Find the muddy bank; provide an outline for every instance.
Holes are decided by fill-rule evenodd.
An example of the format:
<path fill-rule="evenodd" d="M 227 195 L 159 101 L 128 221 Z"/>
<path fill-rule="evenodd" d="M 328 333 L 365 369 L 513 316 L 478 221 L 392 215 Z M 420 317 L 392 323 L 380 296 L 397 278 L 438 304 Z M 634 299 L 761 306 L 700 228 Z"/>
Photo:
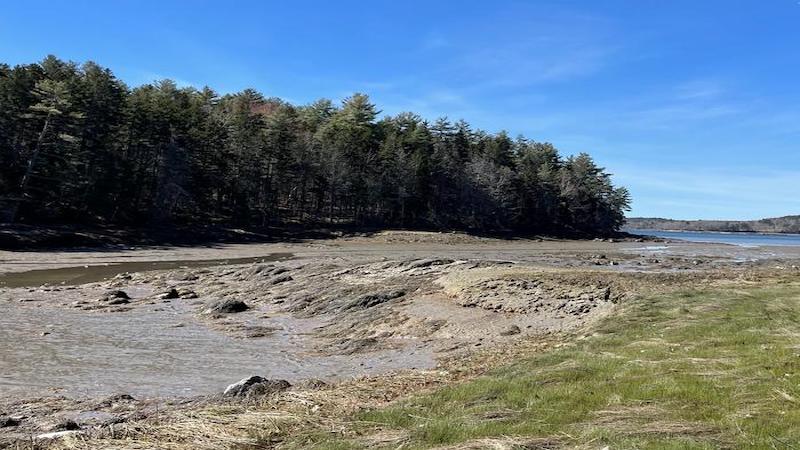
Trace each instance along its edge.
<path fill-rule="evenodd" d="M 126 249 L 132 246 L 141 248 L 213 246 L 226 244 L 247 243 L 294 242 L 310 239 L 328 239 L 346 234 L 347 230 L 327 229 L 323 228 L 277 227 L 250 229 L 216 226 L 182 226 L 178 225 L 145 227 L 140 228 L 96 225 L 42 225 L 0 224 L 0 249 L 5 250 L 46 252 L 61 249 L 83 249 L 90 248 L 111 250 L 118 249 Z"/>
<path fill-rule="evenodd" d="M 565 267 L 618 266 L 645 270 L 690 267 L 696 261 L 704 265 L 729 265 L 738 261 L 760 261 L 778 259 L 796 259 L 800 257 L 800 249 L 774 247 L 745 249 L 729 245 L 668 242 L 664 240 L 644 241 L 638 238 L 619 240 L 596 240 L 576 241 L 548 239 L 496 239 L 459 233 L 385 231 L 369 234 L 345 236 L 335 239 L 310 239 L 299 242 L 287 242 L 190 246 L 142 247 L 133 245 L 117 248 L 80 248 L 35 252 L 0 251 L 0 274 L 4 273 L 61 268 L 80 268 L 84 266 L 110 265 L 139 262 L 143 263 L 254 258 L 276 253 L 291 253 L 302 259 L 337 256 L 356 262 L 385 258 L 389 259 L 438 256 L 454 258 L 503 259 L 539 264 Z M 654 266 L 653 259 L 658 259 L 659 263 Z"/>
<path fill-rule="evenodd" d="M 402 368 L 435 366 L 435 354 L 489 345 L 513 335 L 570 328 L 608 310 L 623 294 L 609 294 L 610 287 L 578 287 L 558 281 L 558 276 L 548 275 L 547 290 L 532 290 L 509 275 L 510 262 L 443 259 L 411 259 L 351 265 L 334 257 L 309 263 L 300 261 L 270 262 L 123 274 L 106 281 L 82 285 L 6 289 L 0 292 L 0 303 L 5 313 L 0 319 L 0 353 L 7 362 L 0 375 L 0 392 L 10 396 L 53 393 L 79 397 L 128 393 L 148 397 L 211 394 L 226 382 L 253 373 L 295 381 L 306 378 L 335 379 Z M 494 299 L 511 305 L 525 291 L 536 292 L 535 308 L 474 307 L 474 296 L 482 296 L 484 278 L 493 281 L 509 299 Z M 462 292 L 448 290 L 448 275 L 477 279 Z M 522 277 L 543 278 L 529 269 L 519 269 Z"/>
<path fill-rule="evenodd" d="M 57 250 L 82 249 L 90 248 L 111 250 L 118 249 L 124 250 L 130 247 L 150 248 L 213 246 L 237 244 L 304 242 L 311 240 L 332 239 L 347 237 L 370 237 L 383 234 L 383 229 L 343 225 L 335 226 L 321 224 L 314 226 L 287 225 L 251 228 L 239 228 L 231 226 L 207 225 L 172 225 L 141 227 L 130 227 L 107 225 L 32 225 L 0 223 L 0 250 L 19 251 L 36 251 L 47 252 Z M 430 239 L 424 235 L 442 234 L 474 237 L 478 235 L 455 231 L 421 231 L 402 231 L 403 237 L 394 237 L 395 241 L 407 241 L 409 237 L 420 242 Z M 537 239 L 535 236 L 523 236 L 506 232 L 494 233 L 488 232 L 481 235 L 488 240 L 498 240 Z M 618 239 L 641 238 L 625 232 L 620 232 L 605 238 Z M 585 235 L 564 235 L 551 238 L 570 239 L 588 238 Z"/>
<path fill-rule="evenodd" d="M 226 385 L 253 374 L 301 385 L 305 379 L 319 379 L 326 385 L 348 384 L 350 379 L 392 373 L 436 373 L 436 367 L 455 370 L 480 354 L 482 361 L 523 343 L 536 342 L 579 331 L 611 313 L 630 296 L 645 290 L 665 289 L 759 275 L 765 271 L 795 273 L 796 255 L 716 246 L 640 242 L 500 240 L 458 234 L 387 232 L 374 235 L 298 244 L 264 244 L 203 249 L 167 249 L 103 253 L 6 254 L 0 270 L 35 265 L 45 256 L 55 265 L 76 261 L 108 261 L 120 258 L 179 261 L 176 255 L 189 255 L 194 262 L 142 272 L 122 273 L 90 284 L 0 288 L 0 355 L 5 363 L 0 370 L 0 418 L 9 418 L 0 429 L 0 442 L 9 442 L 39 433 L 58 432 L 60 420 L 71 421 L 83 432 L 109 431 L 106 426 L 153 417 L 153 410 L 193 409 L 200 402 L 215 402 Z M 200 255 L 230 256 L 274 253 L 279 250 L 295 257 L 273 261 L 239 260 L 203 268 Z M 104 402 L 121 395 L 125 402 Z"/>

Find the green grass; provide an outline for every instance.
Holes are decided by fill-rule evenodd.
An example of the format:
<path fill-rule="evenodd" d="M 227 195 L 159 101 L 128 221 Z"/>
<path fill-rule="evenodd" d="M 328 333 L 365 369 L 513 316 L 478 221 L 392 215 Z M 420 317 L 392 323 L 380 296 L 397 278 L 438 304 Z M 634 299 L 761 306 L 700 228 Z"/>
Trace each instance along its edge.
<path fill-rule="evenodd" d="M 394 406 L 360 413 L 348 425 L 360 438 L 336 439 L 337 434 L 322 433 L 304 444 L 322 448 L 360 448 L 378 432 L 400 434 L 405 448 L 428 448 L 493 438 L 510 437 L 522 447 L 528 442 L 550 442 L 557 446 L 597 448 L 721 448 L 800 448 L 800 285 L 775 283 L 765 288 L 697 290 L 631 301 L 621 313 L 599 325 L 593 334 L 469 382 L 448 387 L 404 401 Z M 398 442 L 384 444 L 384 448 L 397 448 Z"/>

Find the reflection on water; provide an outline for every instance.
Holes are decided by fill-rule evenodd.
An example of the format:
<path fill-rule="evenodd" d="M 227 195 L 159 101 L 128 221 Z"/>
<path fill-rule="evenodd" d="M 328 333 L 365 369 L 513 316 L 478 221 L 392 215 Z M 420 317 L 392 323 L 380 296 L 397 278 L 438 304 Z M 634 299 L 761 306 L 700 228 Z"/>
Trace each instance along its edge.
<path fill-rule="evenodd" d="M 136 262 L 127 262 L 111 264 L 35 270 L 0 274 L 0 286 L 9 288 L 20 287 L 39 286 L 45 284 L 77 285 L 102 281 L 124 272 L 138 272 L 154 270 L 167 270 L 183 268 L 193 268 L 232 264 L 242 264 L 286 260 L 292 257 L 292 253 L 274 253 L 266 256 L 227 259 Z"/>

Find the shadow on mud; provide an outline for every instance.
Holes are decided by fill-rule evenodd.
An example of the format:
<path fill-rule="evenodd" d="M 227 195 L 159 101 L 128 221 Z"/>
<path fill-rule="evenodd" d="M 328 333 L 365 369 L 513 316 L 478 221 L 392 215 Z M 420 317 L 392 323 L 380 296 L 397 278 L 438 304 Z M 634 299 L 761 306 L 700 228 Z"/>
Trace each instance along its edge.
<path fill-rule="evenodd" d="M 113 277 L 121 273 L 206 267 L 288 260 L 292 257 L 293 253 L 274 253 L 265 256 L 237 258 L 202 260 L 144 261 L 73 267 L 33 270 L 0 274 L 0 287 L 10 288 L 27 287 L 36 287 L 44 284 L 57 285 L 77 285 L 102 281 Z"/>

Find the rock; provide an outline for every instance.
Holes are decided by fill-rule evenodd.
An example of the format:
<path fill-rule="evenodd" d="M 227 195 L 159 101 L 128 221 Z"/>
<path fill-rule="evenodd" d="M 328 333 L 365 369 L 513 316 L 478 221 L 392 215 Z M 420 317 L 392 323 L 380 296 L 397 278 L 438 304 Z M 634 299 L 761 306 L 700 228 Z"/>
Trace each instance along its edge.
<path fill-rule="evenodd" d="M 292 386 L 287 380 L 272 380 L 257 376 L 251 376 L 228 386 L 222 394 L 226 397 L 244 397 L 249 398 L 257 396 L 261 396 L 285 390 Z"/>
<path fill-rule="evenodd" d="M 264 396 L 289 389 L 291 385 L 287 380 L 269 380 L 266 382 L 253 384 L 246 393 L 246 398 L 251 398 Z"/>
<path fill-rule="evenodd" d="M 114 290 L 108 292 L 102 297 L 98 301 L 102 302 L 106 302 L 110 305 L 126 304 L 130 303 L 130 296 L 125 292 L 121 290 Z"/>
<path fill-rule="evenodd" d="M 20 425 L 22 419 L 17 417 L 0 417 L 0 428 L 12 427 L 16 427 Z"/>
<path fill-rule="evenodd" d="M 500 332 L 501 337 L 502 336 L 507 336 L 516 335 L 521 333 L 521 329 L 516 325 L 511 325 L 506 329 Z"/>
<path fill-rule="evenodd" d="M 115 290 L 107 292 L 105 297 L 109 299 L 125 299 L 130 300 L 130 296 L 124 291 L 120 290 Z"/>
<path fill-rule="evenodd" d="M 206 314 L 223 314 L 238 313 L 246 311 L 251 308 L 241 300 L 232 300 L 221 300 L 208 304 L 204 312 Z"/>
<path fill-rule="evenodd" d="M 174 288 L 173 288 L 168 291 L 164 293 L 160 294 L 159 298 L 164 300 L 169 299 L 176 299 L 180 298 L 180 295 L 178 291 Z"/>

